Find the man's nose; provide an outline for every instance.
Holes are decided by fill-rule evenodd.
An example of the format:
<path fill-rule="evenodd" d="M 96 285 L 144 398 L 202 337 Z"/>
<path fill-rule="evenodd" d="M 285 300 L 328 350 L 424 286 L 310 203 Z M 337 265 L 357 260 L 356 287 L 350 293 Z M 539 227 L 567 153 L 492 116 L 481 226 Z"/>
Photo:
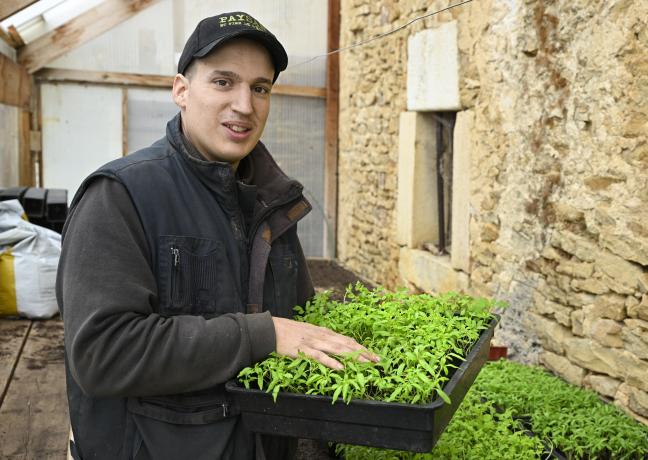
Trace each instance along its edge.
<path fill-rule="evenodd" d="M 236 112 L 244 114 L 250 114 L 253 112 L 252 99 L 252 92 L 250 88 L 241 85 L 233 95 L 232 108 Z"/>

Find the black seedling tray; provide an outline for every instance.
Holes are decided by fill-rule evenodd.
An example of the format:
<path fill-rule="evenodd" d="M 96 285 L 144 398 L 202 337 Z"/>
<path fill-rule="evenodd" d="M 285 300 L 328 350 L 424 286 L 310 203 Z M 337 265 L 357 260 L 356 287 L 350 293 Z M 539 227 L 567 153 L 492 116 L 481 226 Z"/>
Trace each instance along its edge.
<path fill-rule="evenodd" d="M 234 380 L 227 382 L 226 388 L 240 409 L 243 422 L 247 429 L 255 432 L 344 443 L 418 452 L 429 452 L 439 439 L 488 357 L 489 345 L 499 318 L 492 320 L 445 386 L 443 391 L 451 398 L 451 405 L 437 397 L 428 404 L 409 404 L 367 400 L 353 400 L 347 405 L 341 399 L 332 404 L 332 397 L 280 392 L 275 403 L 269 393 L 256 389 L 246 389 Z"/>

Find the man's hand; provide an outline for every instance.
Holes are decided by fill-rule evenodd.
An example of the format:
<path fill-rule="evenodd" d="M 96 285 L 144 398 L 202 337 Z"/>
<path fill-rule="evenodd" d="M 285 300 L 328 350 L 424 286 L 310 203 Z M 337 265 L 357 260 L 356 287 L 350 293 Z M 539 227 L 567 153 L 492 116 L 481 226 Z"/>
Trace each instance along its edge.
<path fill-rule="evenodd" d="M 330 368 L 340 370 L 345 367 L 329 355 L 334 354 L 341 354 L 361 351 L 357 361 L 365 362 L 370 361 L 379 362 L 379 357 L 369 351 L 364 347 L 351 338 L 337 333 L 327 328 L 278 317 L 271 317 L 274 323 L 276 335 L 276 352 L 280 355 L 296 358 L 300 352 Z"/>

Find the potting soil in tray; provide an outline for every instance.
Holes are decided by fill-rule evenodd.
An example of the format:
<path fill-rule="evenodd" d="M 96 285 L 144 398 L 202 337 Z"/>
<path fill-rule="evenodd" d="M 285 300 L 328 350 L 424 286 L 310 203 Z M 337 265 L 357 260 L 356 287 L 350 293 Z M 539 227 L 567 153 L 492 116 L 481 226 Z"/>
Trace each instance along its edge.
<path fill-rule="evenodd" d="M 360 295 L 348 295 L 349 306 L 336 303 L 334 310 L 324 301 L 306 308 L 301 317 L 309 322 L 330 327 L 351 336 L 382 356 L 386 347 L 395 348 L 418 363 L 410 373 L 396 362 L 391 369 L 386 360 L 375 366 L 392 370 L 380 380 L 404 382 L 388 389 L 386 396 L 375 389 L 362 377 L 363 386 L 343 385 L 349 377 L 348 367 L 355 364 L 347 362 L 346 376 L 333 379 L 340 384 L 332 395 L 298 393 L 277 390 L 275 377 L 270 385 L 265 382 L 261 391 L 249 382 L 268 378 L 269 368 L 258 364 L 256 370 L 241 372 L 249 390 L 239 381 L 228 382 L 226 387 L 240 408 L 243 421 L 247 428 L 256 432 L 420 452 L 430 452 L 487 359 L 490 341 L 497 319 L 488 312 L 494 303 L 455 294 L 438 297 L 424 295 L 408 296 L 403 293 L 369 292 L 360 288 Z M 412 349 L 406 344 L 400 350 L 394 340 L 399 334 L 389 330 L 387 324 L 397 327 L 408 327 L 407 336 L 414 342 L 427 341 L 427 349 L 443 349 L 449 357 L 447 361 L 437 353 L 432 361 L 421 364 L 415 360 L 420 356 L 432 356 L 417 345 Z M 475 335 L 466 343 L 466 337 L 453 341 L 444 341 L 444 336 L 449 336 L 461 329 L 458 322 L 464 322 L 474 329 Z M 422 370 L 429 373 L 429 379 L 441 384 L 435 392 L 428 384 L 420 400 L 419 379 L 427 379 Z M 292 363 L 290 374 L 304 373 L 307 364 Z M 370 315 L 355 307 L 358 302 L 368 304 L 373 309 Z M 317 379 L 306 373 L 303 379 L 315 387 Z M 386 305 L 385 316 L 374 312 Z M 374 338 L 363 337 L 357 330 L 361 330 Z M 339 327 L 341 323 L 350 325 L 346 331 Z M 318 388 L 309 388 L 308 393 L 317 392 Z"/>

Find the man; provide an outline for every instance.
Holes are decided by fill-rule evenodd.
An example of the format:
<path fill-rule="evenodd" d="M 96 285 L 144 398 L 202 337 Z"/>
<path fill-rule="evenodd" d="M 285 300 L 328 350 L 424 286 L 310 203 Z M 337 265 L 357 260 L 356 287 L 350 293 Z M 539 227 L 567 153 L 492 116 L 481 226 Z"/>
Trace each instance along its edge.
<path fill-rule="evenodd" d="M 272 352 L 295 357 L 300 351 L 335 369 L 342 365 L 329 355 L 363 349 L 363 359 L 378 359 L 351 339 L 326 329 L 290 320 L 293 305 L 302 304 L 314 293 L 296 230 L 296 223 L 310 210 L 300 184 L 284 175 L 259 140 L 268 116 L 272 85 L 287 65 L 287 53 L 274 36 L 249 15 L 239 12 L 203 19 L 186 43 L 173 84 L 173 97 L 181 112 L 168 123 L 166 137 L 145 149 L 101 167 L 84 182 L 74 198 L 65 231 L 57 282 L 57 296 L 65 326 L 66 367 L 74 457 L 86 459 L 246 459 L 267 457 L 290 458 L 296 443 L 247 433 L 222 387 L 243 368 L 265 358 Z"/>

